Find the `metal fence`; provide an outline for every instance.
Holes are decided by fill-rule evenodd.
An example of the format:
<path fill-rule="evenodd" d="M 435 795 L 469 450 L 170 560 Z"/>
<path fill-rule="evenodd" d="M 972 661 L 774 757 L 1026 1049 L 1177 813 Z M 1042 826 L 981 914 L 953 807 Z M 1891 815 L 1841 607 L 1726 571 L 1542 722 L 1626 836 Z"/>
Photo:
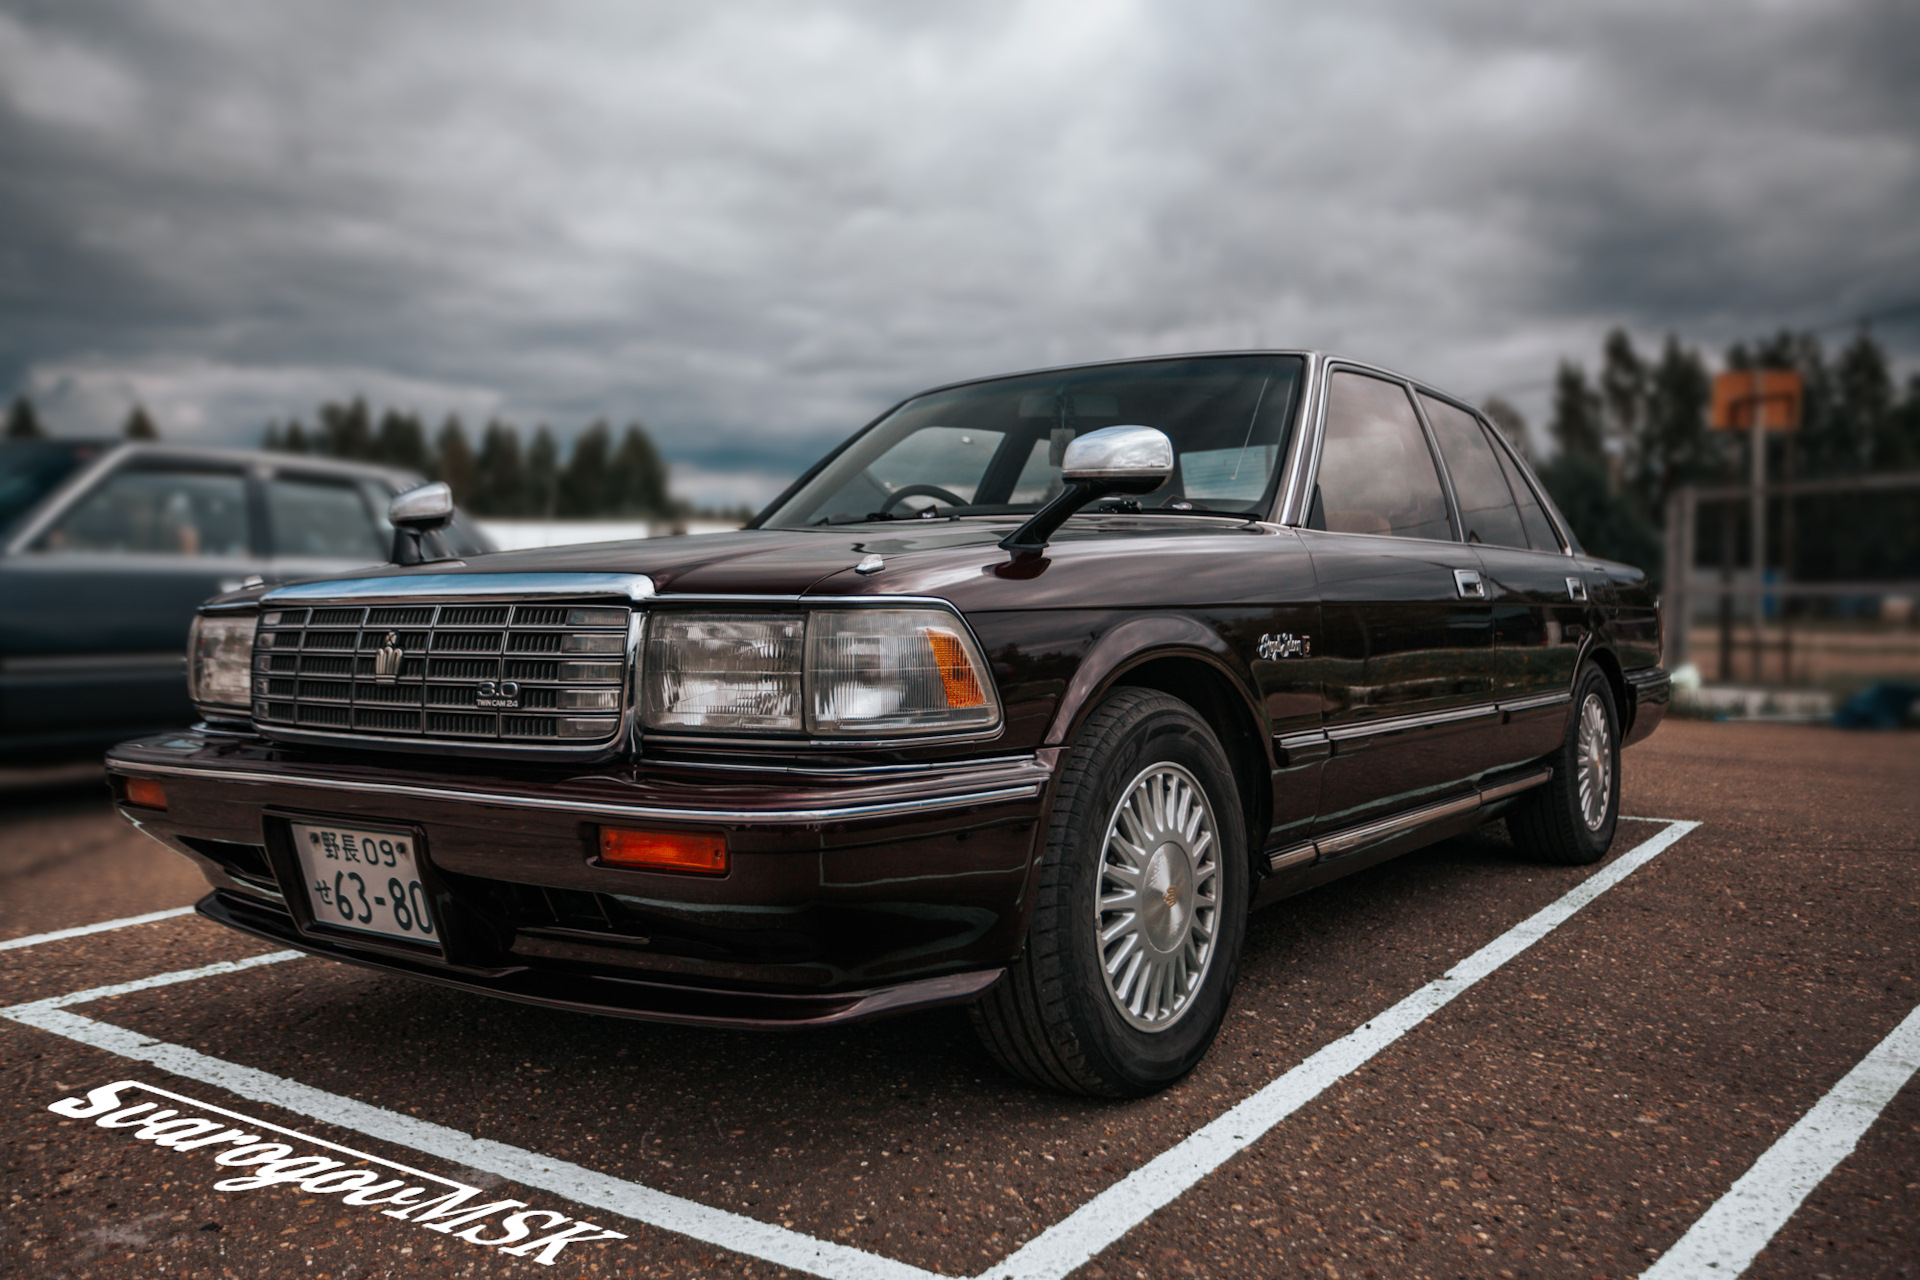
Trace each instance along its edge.
<path fill-rule="evenodd" d="M 1915 601 L 1920 599 L 1920 471 L 1861 477 L 1774 482 L 1762 487 L 1770 517 L 1756 526 L 1743 517 L 1755 498 L 1749 485 L 1683 486 L 1670 493 L 1667 509 L 1663 610 L 1666 666 L 1673 671 L 1692 661 L 1711 679 L 1782 685 L 1814 683 L 1852 673 L 1920 677 L 1920 631 L 1915 631 Z M 1757 556 L 1753 527 L 1765 530 Z"/>

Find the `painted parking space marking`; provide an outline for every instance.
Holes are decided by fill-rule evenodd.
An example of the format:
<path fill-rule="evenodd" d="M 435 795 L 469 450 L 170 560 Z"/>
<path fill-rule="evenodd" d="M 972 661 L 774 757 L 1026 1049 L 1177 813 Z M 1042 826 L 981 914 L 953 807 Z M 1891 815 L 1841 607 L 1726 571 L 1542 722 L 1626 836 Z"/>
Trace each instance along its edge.
<path fill-rule="evenodd" d="M 287 951 L 78 992 L 0 1010 L 2 1017 L 316 1120 L 484 1171 L 649 1225 L 768 1262 L 834 1280 L 942 1280 L 936 1272 L 659 1191 L 561 1160 L 401 1114 L 69 1012 L 68 1006 L 297 958 L 303 953 Z M 980 1273 L 976 1280 L 1059 1280 L 1097 1255 L 1322 1093 L 1358 1069 L 1464 992 L 1518 956 L 1700 825 L 1688 820 L 1622 819 L 1664 823 L 1664 829 L 1606 864 L 1587 879 L 1354 1031 L 1328 1045 Z"/>
<path fill-rule="evenodd" d="M 1581 909 L 1699 826 L 1696 822 L 1674 820 L 1666 829 L 1613 860 L 1579 885 L 1351 1033 L 1331 1043 L 1171 1149 L 1130 1174 L 1019 1249 L 987 1274 L 1012 1280 L 1058 1280 L 1084 1264 L 1334 1084 L 1356 1070 L 1471 987 L 1538 942 Z"/>
<path fill-rule="evenodd" d="M 0 1010 L 0 1016 L 284 1110 L 539 1189 L 649 1225 L 794 1269 L 840 1280 L 933 1280 L 935 1273 L 676 1196 L 560 1160 L 388 1110 L 67 1011 L 69 1006 L 303 958 L 304 952 L 284 951 L 62 995 Z"/>
<path fill-rule="evenodd" d="M 1754 1165 L 1645 1273 L 1641 1280 L 1674 1280 L 1702 1276 L 1734 1277 L 1743 1274 L 1814 1189 L 1848 1156 L 1885 1108 L 1920 1070 L 1920 1008 L 1915 1009 L 1756 1161 Z"/>
<path fill-rule="evenodd" d="M 188 906 L 115 919 L 93 924 L 61 929 L 34 935 L 0 941 L 0 951 L 22 948 L 170 919 L 192 913 L 195 908 Z"/>

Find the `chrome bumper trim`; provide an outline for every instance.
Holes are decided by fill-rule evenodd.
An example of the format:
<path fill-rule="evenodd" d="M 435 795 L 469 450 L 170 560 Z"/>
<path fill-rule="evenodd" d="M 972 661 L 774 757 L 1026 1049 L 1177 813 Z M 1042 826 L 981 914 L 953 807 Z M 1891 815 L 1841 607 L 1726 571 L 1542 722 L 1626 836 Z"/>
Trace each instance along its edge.
<path fill-rule="evenodd" d="M 552 797 L 335 778 L 300 774 L 109 760 L 109 771 L 126 776 L 158 775 L 216 779 L 249 784 L 270 784 L 549 811 L 612 819 L 749 825 L 759 823 L 806 824 L 920 814 L 1037 797 L 1044 784 L 1037 782 L 939 796 L 839 806 L 756 810 L 710 809 L 568 800 Z"/>

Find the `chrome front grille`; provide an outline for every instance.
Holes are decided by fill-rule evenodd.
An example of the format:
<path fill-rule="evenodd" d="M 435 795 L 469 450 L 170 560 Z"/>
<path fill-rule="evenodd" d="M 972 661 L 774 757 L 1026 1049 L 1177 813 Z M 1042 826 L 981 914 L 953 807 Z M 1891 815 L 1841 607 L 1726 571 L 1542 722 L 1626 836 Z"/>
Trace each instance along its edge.
<path fill-rule="evenodd" d="M 253 715 L 258 727 L 349 738 L 395 738 L 483 744 L 586 747 L 607 743 L 619 733 L 626 707 L 628 609 L 624 606 L 503 603 L 412 603 L 268 608 L 257 631 L 253 664 Z"/>

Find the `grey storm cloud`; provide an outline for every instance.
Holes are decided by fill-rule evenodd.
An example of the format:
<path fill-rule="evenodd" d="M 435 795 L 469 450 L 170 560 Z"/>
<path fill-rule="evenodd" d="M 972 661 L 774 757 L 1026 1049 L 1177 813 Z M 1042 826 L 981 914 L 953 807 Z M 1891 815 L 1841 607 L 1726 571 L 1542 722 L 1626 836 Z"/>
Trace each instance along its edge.
<path fill-rule="evenodd" d="M 257 6 L 172 0 L 144 5 L 0 4 L 0 381 L 34 393 L 61 431 L 108 429 L 138 397 L 173 435 L 241 441 L 330 397 L 576 428 L 591 417 L 644 418 L 686 474 L 755 497 L 899 395 L 941 380 L 1080 359 L 1247 346 L 1323 346 L 1400 365 L 1467 395 L 1539 383 L 1559 356 L 1590 353 L 1607 327 L 1710 342 L 1920 299 L 1919 14 L 1911 5 L 1823 2 L 1566 5 L 1001 3 L 972 5 L 356 4 Z"/>

